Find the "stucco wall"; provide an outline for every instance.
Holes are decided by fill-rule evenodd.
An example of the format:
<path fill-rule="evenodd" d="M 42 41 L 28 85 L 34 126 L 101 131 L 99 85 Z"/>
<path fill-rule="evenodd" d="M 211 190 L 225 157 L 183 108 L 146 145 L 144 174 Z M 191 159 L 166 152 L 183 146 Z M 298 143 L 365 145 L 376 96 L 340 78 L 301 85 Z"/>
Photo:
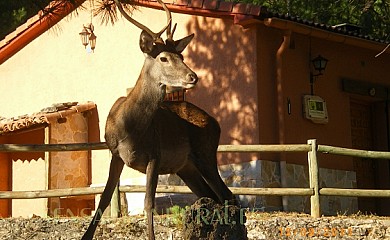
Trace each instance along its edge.
<path fill-rule="evenodd" d="M 386 69 L 390 61 L 390 57 L 388 53 L 375 59 L 376 51 L 354 47 L 349 45 L 294 33 L 289 33 L 281 30 L 271 29 L 266 26 L 259 28 L 260 34 L 259 55 L 267 56 L 260 60 L 259 71 L 267 74 L 259 74 L 259 119 L 261 143 L 304 143 L 309 139 L 316 139 L 319 144 L 348 147 L 352 147 L 351 136 L 350 98 L 356 98 L 363 99 L 368 102 L 383 101 L 383 99 L 372 97 L 364 97 L 343 92 L 341 78 L 347 78 L 381 84 L 387 86 L 390 75 Z M 322 55 L 329 60 L 327 67 L 322 76 L 316 78 L 314 85 L 314 94 L 321 96 L 326 102 L 330 121 L 326 124 L 316 124 L 304 118 L 302 109 L 303 95 L 310 94 L 310 78 L 309 74 L 311 70 L 316 74 L 311 65 L 311 60 L 318 55 Z M 353 168 L 352 159 L 323 155 L 320 163 L 323 167 L 349 170 Z M 305 159 L 304 153 L 289 155 L 289 162 L 303 164 L 299 159 Z M 282 51 L 283 37 L 290 34 L 290 41 L 286 48 Z M 280 69 L 278 63 L 278 51 L 280 55 Z M 267 59 L 274 63 L 267 63 Z M 269 104 L 274 104 L 270 109 Z M 288 105 L 290 101 L 290 113 Z M 274 71 L 269 74 L 270 69 Z"/>
<path fill-rule="evenodd" d="M 24 191 L 43 190 L 47 190 L 47 175 L 46 164 L 44 159 L 38 158 L 40 159 L 32 160 L 16 159 L 12 160 L 12 191 Z M 44 199 L 12 199 L 12 217 L 30 217 L 34 214 L 43 217 L 47 215 L 47 199 L 43 198 Z"/>
<path fill-rule="evenodd" d="M 200 79 L 197 88 L 188 92 L 187 99 L 209 112 L 220 122 L 222 131 L 221 144 L 290 143 L 305 143 L 308 139 L 317 138 L 319 143 L 347 147 L 351 146 L 349 106 L 350 95 L 342 91 L 340 79 L 345 77 L 379 83 L 386 85 L 390 76 L 387 69 L 390 58 L 389 54 L 385 54 L 378 58 L 374 58 L 376 52 L 318 38 L 292 33 L 290 37 L 290 44 L 282 51 L 283 36 L 286 32 L 259 24 L 250 26 L 246 29 L 238 25 L 234 25 L 232 20 L 179 14 L 173 13 L 173 22 L 179 23 L 174 38 L 180 38 L 194 32 L 196 36 L 184 52 L 185 62 L 198 74 Z M 36 111 L 50 103 L 73 101 L 92 101 L 97 104 L 101 137 L 103 142 L 105 121 L 110 107 L 118 97 L 126 94 L 126 89 L 134 85 L 143 64 L 143 56 L 138 46 L 139 30 L 121 18 L 114 26 L 98 24 L 98 19 L 94 19 L 97 46 L 94 53 L 88 53 L 81 44 L 78 34 L 83 24 L 89 23 L 90 15 L 88 11 L 79 10 L 79 15 L 61 21 L 58 27 L 42 35 L 0 66 L 1 82 L 6 82 L 7 90 L 2 92 L 2 99 L 7 99 L 8 104 L 1 105 L 1 116 L 14 116 Z M 319 54 L 330 60 L 323 76 L 318 78 L 314 87 L 315 93 L 326 100 L 329 113 L 329 123 L 325 125 L 314 124 L 302 117 L 302 95 L 310 93 L 309 75 L 310 69 L 310 60 Z M 292 164 L 306 164 L 306 154 L 231 154 L 218 155 L 220 164 L 235 164 L 246 161 L 240 168 L 245 169 L 259 159 L 276 161 L 285 160 Z M 107 150 L 92 152 L 92 183 L 97 184 L 105 183 L 107 178 L 110 154 Z M 165 22 L 165 14 L 161 11 L 141 7 L 132 16 L 155 31 L 161 29 Z M 278 165 L 273 162 L 257 162 L 256 168 L 261 166 L 262 174 L 253 179 L 245 180 L 246 185 L 258 184 L 256 178 L 262 178 L 264 186 L 278 187 Z M 332 156 L 322 156 L 320 163 L 322 167 L 333 168 L 340 168 L 348 175 L 353 166 L 351 160 Z M 142 179 L 143 175 L 125 167 L 122 180 L 132 177 Z M 276 205 L 280 198 L 269 198 L 266 204 Z M 349 181 L 342 184 L 348 186 L 355 180 L 345 177 Z M 228 182 L 234 175 L 225 174 Z M 338 177 L 336 172 L 323 176 L 333 176 Z M 287 102 L 291 103 L 291 112 L 288 111 Z M 296 172 L 302 171 L 294 167 Z"/>
<path fill-rule="evenodd" d="M 95 53 L 87 53 L 78 37 L 83 25 L 89 23 L 90 15 L 88 11 L 80 10 L 78 15 L 62 20 L 57 27 L 40 36 L 0 66 L 1 81 L 7 81 L 7 90 L 2 97 L 12 103 L 1 106 L 2 116 L 14 116 L 36 111 L 50 103 L 73 101 L 92 101 L 97 104 L 101 137 L 103 141 L 105 121 L 111 106 L 118 97 L 126 94 L 126 89 L 134 85 L 143 64 L 143 56 L 138 46 L 139 30 L 121 18 L 114 26 L 98 24 L 98 19 L 94 19 L 95 31 L 97 38 Z M 255 40 L 255 31 L 245 30 L 240 26 L 234 25 L 232 20 L 226 20 L 179 14 L 173 13 L 173 22 L 179 23 L 174 38 L 180 38 L 194 32 L 196 37 L 184 52 L 186 62 L 200 77 L 199 86 L 188 94 L 188 99 L 217 117 L 222 127 L 221 143 L 230 144 L 256 143 L 258 141 L 257 122 L 256 72 L 255 67 L 256 60 L 255 45 L 246 44 Z M 110 155 L 108 151 L 93 151 L 92 175 L 92 183 L 106 183 Z M 166 15 L 161 11 L 140 7 L 138 11 L 134 11 L 133 17 L 155 31 L 163 27 Z M 229 161 L 251 160 L 251 156 L 232 155 Z M 123 180 L 135 172 L 126 168 L 122 176 Z M 156 16 L 160 16 L 162 20 L 155 21 Z"/>

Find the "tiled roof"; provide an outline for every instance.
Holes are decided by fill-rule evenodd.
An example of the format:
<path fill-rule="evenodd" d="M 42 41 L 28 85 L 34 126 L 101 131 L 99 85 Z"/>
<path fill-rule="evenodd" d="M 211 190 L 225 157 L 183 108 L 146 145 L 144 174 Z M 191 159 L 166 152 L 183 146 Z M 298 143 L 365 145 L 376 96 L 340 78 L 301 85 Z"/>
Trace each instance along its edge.
<path fill-rule="evenodd" d="M 360 32 L 352 31 L 347 28 L 340 27 L 341 25 L 337 26 L 333 26 L 315 22 L 284 14 L 274 13 L 268 11 L 266 7 L 251 4 L 232 2 L 226 2 L 218 0 L 165 0 L 168 7 L 174 11 L 190 14 L 217 17 L 221 17 L 228 16 L 233 17 L 235 24 L 243 24 L 250 23 L 254 20 L 261 21 L 268 18 L 276 18 L 293 22 L 318 29 L 342 35 L 354 37 L 379 43 L 390 43 L 383 40 L 374 38 L 368 35 L 362 34 Z M 161 9 L 161 6 L 154 0 L 139 0 L 137 5 L 148 7 L 157 8 Z"/>
<path fill-rule="evenodd" d="M 254 19 L 263 19 L 268 16 L 268 12 L 265 7 L 251 4 L 241 3 L 227 2 L 219 0 L 164 0 L 169 9 L 175 12 L 184 13 L 194 15 L 199 15 L 223 18 L 224 17 L 232 17 L 236 23 L 243 21 Z M 140 0 L 135 4 L 142 6 L 161 9 L 162 8 L 159 3 L 155 0 Z"/>
<path fill-rule="evenodd" d="M 264 7 L 251 4 L 228 2 L 217 0 L 164 0 L 169 9 L 175 12 L 195 15 L 199 15 L 223 18 L 228 17 L 233 19 L 235 24 L 246 24 L 254 22 L 260 22 L 266 19 L 279 19 L 303 25 L 308 27 L 346 36 L 350 36 L 359 39 L 371 41 L 375 44 L 383 44 L 387 42 L 378 39 L 374 39 L 369 36 L 358 33 L 341 28 L 314 22 L 287 15 L 271 13 Z M 68 6 L 59 9 L 54 16 L 49 14 L 52 17 L 38 15 L 30 19 L 0 42 L 0 64 L 1 64 L 37 37 L 59 21 L 86 0 L 75 0 L 76 5 Z M 162 9 L 160 5 L 156 0 L 135 0 L 136 5 L 152 8 Z"/>
<path fill-rule="evenodd" d="M 368 35 L 364 34 L 363 34 L 358 30 L 361 29 L 357 26 L 355 26 L 348 24 L 344 24 L 336 25 L 334 26 L 315 22 L 297 17 L 292 16 L 284 14 L 273 13 L 269 13 L 268 17 L 273 17 L 286 20 L 313 27 L 319 29 L 344 35 L 359 38 L 366 40 L 373 41 L 378 43 L 382 43 L 386 44 L 390 43 L 389 41 L 387 41 L 380 39 L 374 38 Z M 353 26 L 353 28 L 349 27 L 347 26 Z"/>
<path fill-rule="evenodd" d="M 91 102 L 82 103 L 78 104 L 77 102 L 70 102 L 72 103 L 67 103 L 53 104 L 52 106 L 42 109 L 40 112 L 29 115 L 25 115 L 14 118 L 0 118 L 0 135 L 4 135 L 42 126 L 55 122 L 61 119 L 65 118 L 70 115 L 76 113 L 84 112 L 92 109 L 96 107 L 95 103 Z"/>

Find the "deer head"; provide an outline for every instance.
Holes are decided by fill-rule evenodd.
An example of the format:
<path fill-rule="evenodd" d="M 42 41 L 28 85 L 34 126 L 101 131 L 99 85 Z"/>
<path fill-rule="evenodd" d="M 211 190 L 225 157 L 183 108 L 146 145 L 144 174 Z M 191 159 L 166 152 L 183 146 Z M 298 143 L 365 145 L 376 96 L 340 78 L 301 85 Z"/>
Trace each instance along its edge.
<path fill-rule="evenodd" d="M 197 76 L 183 61 L 182 52 L 194 37 L 194 33 L 179 40 L 173 40 L 173 35 L 176 28 L 176 23 L 171 30 L 171 23 L 172 19 L 170 11 L 162 1 L 163 0 L 156 0 L 161 4 L 165 11 L 167 16 L 167 25 L 159 32 L 155 33 L 149 29 L 149 28 L 135 20 L 126 13 L 118 0 L 115 1 L 119 10 L 124 17 L 133 24 L 142 30 L 140 37 L 139 44 L 141 50 L 145 55 L 145 63 L 148 67 L 148 74 L 153 79 L 159 79 L 158 84 L 167 92 L 171 92 L 176 90 L 193 88 L 196 84 L 198 80 Z M 160 37 L 165 30 L 168 38 L 165 41 Z"/>

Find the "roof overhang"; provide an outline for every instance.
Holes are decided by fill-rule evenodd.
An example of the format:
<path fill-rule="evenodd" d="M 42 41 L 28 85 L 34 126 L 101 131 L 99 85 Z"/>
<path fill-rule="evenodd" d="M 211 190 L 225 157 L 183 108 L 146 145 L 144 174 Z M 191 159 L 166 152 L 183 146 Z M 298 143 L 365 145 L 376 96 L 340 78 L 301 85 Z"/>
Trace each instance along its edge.
<path fill-rule="evenodd" d="M 233 19 L 235 24 L 245 25 L 249 21 L 265 18 L 268 12 L 265 7 L 242 3 L 227 2 L 210 0 L 194 0 L 190 1 L 184 0 L 179 0 L 172 4 L 167 4 L 167 7 L 173 12 L 191 15 L 219 18 L 228 18 Z M 158 2 L 152 1 L 139 1 L 134 4 L 139 6 L 151 8 L 158 9 L 162 10 L 162 6 Z"/>
<path fill-rule="evenodd" d="M 13 118 L 0 121 L 0 135 L 6 135 L 18 133 L 26 131 L 36 130 L 37 129 L 46 127 L 52 123 L 60 121 L 73 114 L 85 112 L 96 108 L 96 104 L 92 102 L 85 102 L 87 103 L 76 104 L 78 103 L 66 104 L 61 104 L 61 107 L 52 107 L 44 109 L 44 111 L 35 114 L 27 115 L 22 116 L 15 119 Z"/>
<path fill-rule="evenodd" d="M 288 20 L 273 17 L 271 18 L 267 18 L 263 21 L 266 26 L 289 31 L 304 35 L 318 38 L 339 43 L 341 43 L 372 50 L 379 52 L 383 50 L 387 44 L 351 36 L 338 33 L 307 25 Z"/>
<path fill-rule="evenodd" d="M 75 0 L 72 4 L 68 2 L 63 2 L 61 6 L 54 8 L 54 10 L 45 13 L 41 12 L 35 16 L 29 19 L 26 23 L 22 25 L 12 33 L 8 35 L 5 39 L 0 42 L 0 64 L 4 63 L 8 59 L 19 51 L 40 35 L 45 32 L 59 22 L 59 21 L 72 12 L 86 0 Z M 55 2 L 51 4 L 58 4 L 58 2 Z M 47 7 L 50 8 L 50 5 Z"/>
<path fill-rule="evenodd" d="M 250 4 L 229 2 L 210 0 L 177 0 L 173 1 L 165 1 L 169 9 L 173 12 L 192 15 L 220 18 L 227 18 L 232 19 L 234 23 L 246 27 L 256 24 L 265 24 L 265 26 L 286 30 L 309 36 L 312 36 L 335 42 L 353 45 L 354 46 L 380 51 L 386 47 L 386 43 L 383 43 L 343 34 L 327 29 L 322 29 L 318 27 L 276 17 L 270 17 L 269 12 L 263 7 Z M 63 6 L 51 12 L 44 15 L 40 14 L 30 19 L 24 24 L 0 42 L 0 65 L 36 38 L 56 24 L 63 18 L 72 12 L 86 0 L 76 0 L 73 4 L 65 2 Z M 133 2 L 139 6 L 157 9 L 162 9 L 161 5 L 157 2 L 152 0 L 140 0 Z"/>

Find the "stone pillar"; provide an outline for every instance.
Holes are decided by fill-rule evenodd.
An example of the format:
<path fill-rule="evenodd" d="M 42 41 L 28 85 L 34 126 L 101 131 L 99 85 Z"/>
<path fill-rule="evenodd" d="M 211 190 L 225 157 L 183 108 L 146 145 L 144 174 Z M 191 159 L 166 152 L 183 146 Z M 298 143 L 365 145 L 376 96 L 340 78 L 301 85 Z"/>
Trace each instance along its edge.
<path fill-rule="evenodd" d="M 89 164 L 89 155 L 88 151 L 73 151 L 71 152 L 51 152 L 50 156 L 49 173 L 49 189 L 51 189 L 85 187 L 88 185 L 89 173 L 88 174 Z M 60 119 L 57 122 L 50 125 L 50 144 L 73 143 L 83 143 L 88 142 L 88 120 L 83 113 L 77 113 L 67 117 L 66 119 Z M 52 198 L 49 205 L 51 215 L 55 215 L 62 214 L 68 210 L 61 206 L 59 198 Z M 76 215 L 77 213 L 67 213 Z"/>

